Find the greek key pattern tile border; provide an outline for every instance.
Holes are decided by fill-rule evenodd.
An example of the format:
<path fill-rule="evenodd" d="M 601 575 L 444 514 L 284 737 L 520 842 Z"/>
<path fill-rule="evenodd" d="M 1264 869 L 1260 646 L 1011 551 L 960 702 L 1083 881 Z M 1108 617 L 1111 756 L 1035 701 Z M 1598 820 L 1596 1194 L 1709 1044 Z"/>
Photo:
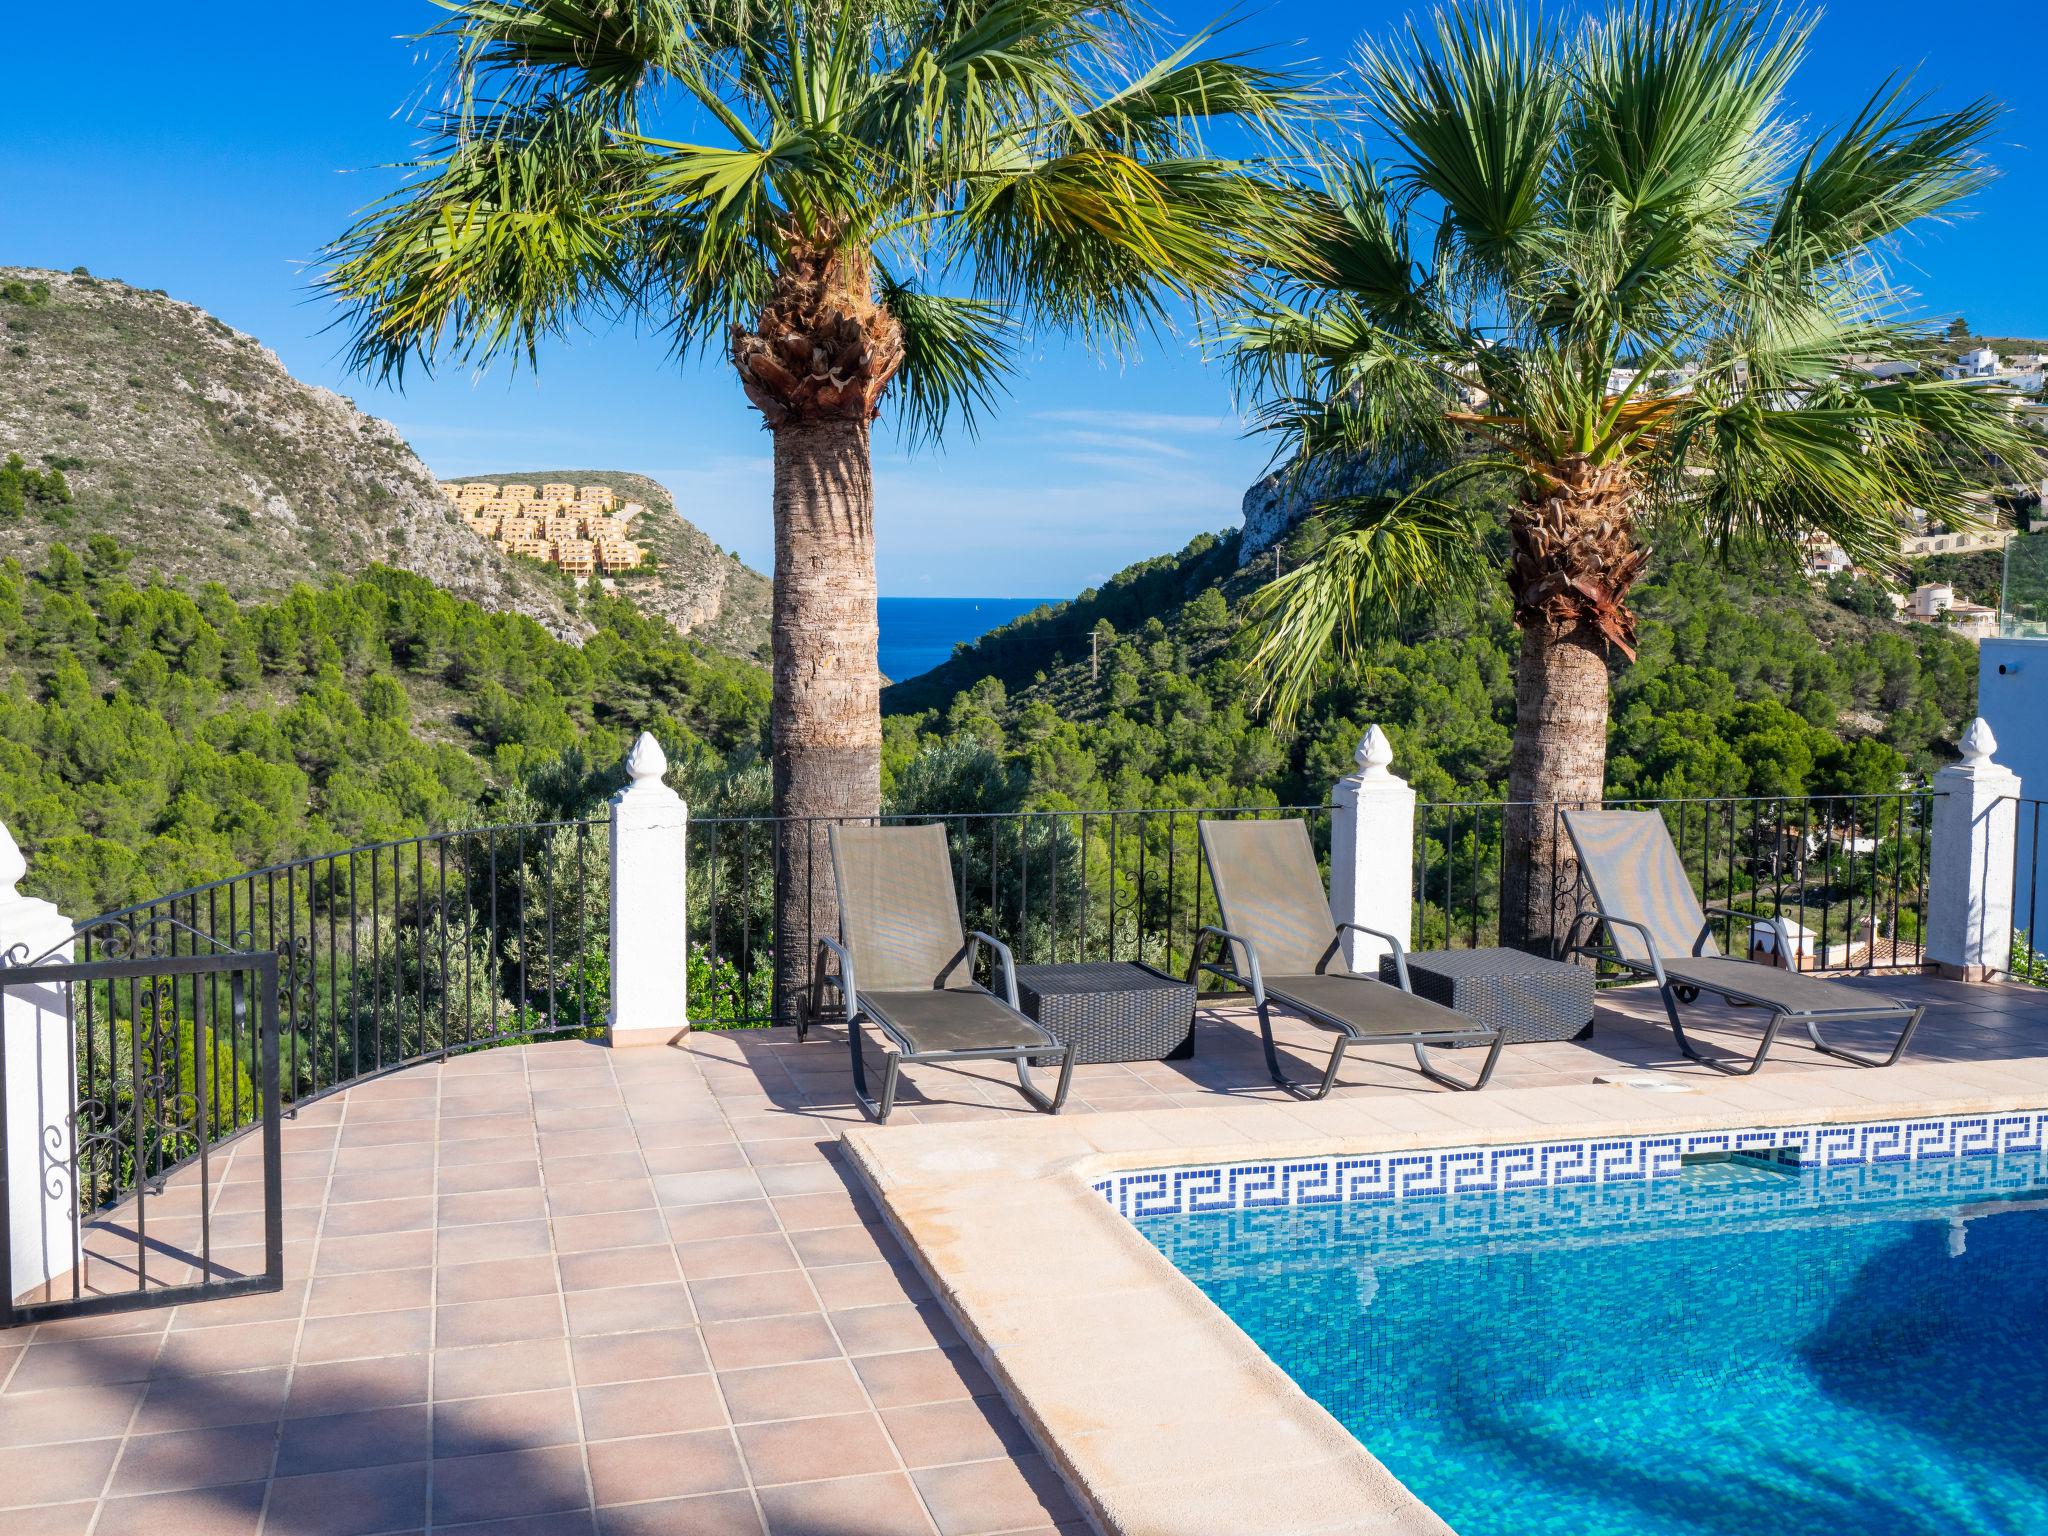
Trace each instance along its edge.
<path fill-rule="evenodd" d="M 1676 1175 L 1685 1157 L 1739 1154 L 1805 1168 L 1928 1161 L 2042 1151 L 2048 1144 L 2048 1111 L 1772 1128 L 1737 1128 L 1677 1134 L 1302 1158 L 1120 1172 L 1093 1182 L 1091 1188 L 1126 1218 L 1277 1207 L 1413 1200 L 1468 1193 L 1642 1182 Z"/>

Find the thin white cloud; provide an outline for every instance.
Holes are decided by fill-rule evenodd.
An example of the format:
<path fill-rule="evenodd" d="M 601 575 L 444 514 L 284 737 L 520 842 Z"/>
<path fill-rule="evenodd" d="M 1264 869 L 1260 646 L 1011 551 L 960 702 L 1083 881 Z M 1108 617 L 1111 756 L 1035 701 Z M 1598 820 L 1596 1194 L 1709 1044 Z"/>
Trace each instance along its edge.
<path fill-rule="evenodd" d="M 1074 429 L 1053 434 L 1048 441 L 1057 444 L 1071 444 L 1083 447 L 1125 451 L 1129 453 L 1183 459 L 1190 456 L 1187 448 L 1155 436 L 1127 433 Z"/>
<path fill-rule="evenodd" d="M 1236 416 L 1193 413 L 1075 410 L 1059 409 L 1032 412 L 1032 420 L 1077 423 L 1094 428 L 1143 434 L 1202 435 L 1239 429 L 1243 424 Z"/>

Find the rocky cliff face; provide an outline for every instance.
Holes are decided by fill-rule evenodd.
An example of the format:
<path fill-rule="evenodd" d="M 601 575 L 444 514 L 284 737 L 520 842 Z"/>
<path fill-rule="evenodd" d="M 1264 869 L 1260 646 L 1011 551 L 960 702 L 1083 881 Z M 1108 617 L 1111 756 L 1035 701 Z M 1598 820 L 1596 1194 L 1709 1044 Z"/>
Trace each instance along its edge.
<path fill-rule="evenodd" d="M 1344 460 L 1319 460 L 1300 470 L 1289 466 L 1266 476 L 1246 489 L 1241 506 L 1244 528 L 1239 550 L 1239 564 L 1246 564 L 1265 553 L 1320 502 L 1338 497 L 1376 494 L 1388 488 L 1399 469 L 1382 461 L 1359 458 Z"/>
<path fill-rule="evenodd" d="M 58 539 L 81 545 L 91 533 L 108 533 L 136 551 L 139 567 L 191 582 L 219 581 L 238 597 L 259 597 L 378 561 L 419 574 L 458 596 L 532 617 L 558 636 L 579 639 L 587 627 L 569 611 L 563 584 L 500 555 L 459 521 L 427 470 L 390 424 L 366 415 L 345 398 L 294 379 L 271 351 L 188 303 L 88 275 L 0 267 L 0 457 L 18 452 L 31 470 L 61 469 L 74 492 L 70 506 L 43 504 L 0 524 L 0 552 L 34 563 Z"/>

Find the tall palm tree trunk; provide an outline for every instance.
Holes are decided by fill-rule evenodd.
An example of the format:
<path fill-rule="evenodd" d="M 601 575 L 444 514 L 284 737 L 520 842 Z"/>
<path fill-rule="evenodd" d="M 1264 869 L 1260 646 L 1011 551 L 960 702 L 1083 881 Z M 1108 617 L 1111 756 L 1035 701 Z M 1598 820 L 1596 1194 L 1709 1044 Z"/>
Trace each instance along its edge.
<path fill-rule="evenodd" d="M 774 798 L 782 826 L 776 877 L 777 1001 L 782 1018 L 802 995 L 817 935 L 837 936 L 837 912 L 826 831 L 832 822 L 872 818 L 879 813 L 880 720 L 872 474 L 868 423 L 844 419 L 785 423 L 774 430 L 774 568 L 772 750 Z"/>
<path fill-rule="evenodd" d="M 1517 712 L 1510 767 L 1501 917 L 1502 943 L 1544 953 L 1563 940 L 1575 914 L 1578 875 L 1561 819 L 1562 810 L 1602 801 L 1604 790 L 1610 653 L 1633 659 L 1635 619 L 1625 600 L 1648 560 L 1635 532 L 1635 483 L 1626 465 L 1597 465 L 1576 454 L 1548 468 L 1541 482 L 1510 519 L 1513 554 L 1508 575 L 1521 642 L 1516 685 Z"/>
<path fill-rule="evenodd" d="M 1608 713 L 1608 666 L 1601 648 L 1585 636 L 1552 637 L 1539 624 L 1523 627 L 1516 679 L 1516 719 L 1510 767 L 1502 904 L 1502 942 L 1544 953 L 1561 940 L 1572 920 L 1578 877 L 1558 811 L 1576 804 L 1598 804 L 1603 794 Z"/>
<path fill-rule="evenodd" d="M 837 935 L 837 906 L 827 838 L 833 821 L 873 819 L 879 812 L 880 719 L 870 422 L 904 355 L 900 324 L 873 298 L 871 260 L 865 249 L 834 246 L 835 229 L 792 230 L 772 291 L 753 328 L 735 327 L 731 357 L 747 395 L 773 434 L 775 550 L 771 727 L 774 804 L 779 826 L 775 878 L 775 1012 L 778 1023 L 794 1022 L 808 983 L 817 937 Z"/>

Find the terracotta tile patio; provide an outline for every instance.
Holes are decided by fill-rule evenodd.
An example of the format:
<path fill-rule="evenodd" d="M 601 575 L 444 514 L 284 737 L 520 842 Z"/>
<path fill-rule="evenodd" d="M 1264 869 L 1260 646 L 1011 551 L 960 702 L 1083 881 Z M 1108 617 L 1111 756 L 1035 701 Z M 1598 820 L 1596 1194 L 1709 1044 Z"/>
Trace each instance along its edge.
<path fill-rule="evenodd" d="M 844 1171 L 835 1138 L 852 1124 L 844 1041 L 756 1031 L 692 1035 L 676 1048 L 623 1051 L 570 1041 L 491 1052 L 370 1081 L 307 1109 L 284 1128 L 287 1284 L 282 1294 L 42 1326 L 0 1338 L 0 1528 L 12 1536 L 48 1533 L 318 1536 L 444 1530 L 524 1536 L 602 1533 L 975 1536 L 1082 1529 L 1072 1505 Z M 1071 1114 L 1204 1107 L 1275 1099 L 1242 1009 L 1205 1011 L 1192 1061 L 1077 1068 Z M 1865 985 L 1931 1002 L 1913 1060 L 1991 1062 L 2048 1048 L 2048 991 L 1891 977 Z M 1509 1048 L 1497 1084 L 1568 1089 L 1602 1075 L 1704 1070 L 1678 1061 L 1652 1000 L 1634 989 L 1606 994 L 1590 1041 Z M 1030 1112 L 998 1074 L 928 1067 L 910 1072 L 899 1122 L 1014 1119 Z M 1354 1052 L 1338 1092 L 1456 1128 L 1463 1101 L 1414 1075 L 1401 1051 Z M 217 1173 L 216 1260 L 260 1263 L 255 1146 L 241 1145 Z M 1765 1075 L 1828 1072 L 1853 1097 L 1857 1073 L 1787 1042 Z M 1740 1018 L 1703 1038 L 1740 1041 L 1754 1026 Z M 157 1243 L 193 1240 L 172 1220 L 155 1228 Z"/>

